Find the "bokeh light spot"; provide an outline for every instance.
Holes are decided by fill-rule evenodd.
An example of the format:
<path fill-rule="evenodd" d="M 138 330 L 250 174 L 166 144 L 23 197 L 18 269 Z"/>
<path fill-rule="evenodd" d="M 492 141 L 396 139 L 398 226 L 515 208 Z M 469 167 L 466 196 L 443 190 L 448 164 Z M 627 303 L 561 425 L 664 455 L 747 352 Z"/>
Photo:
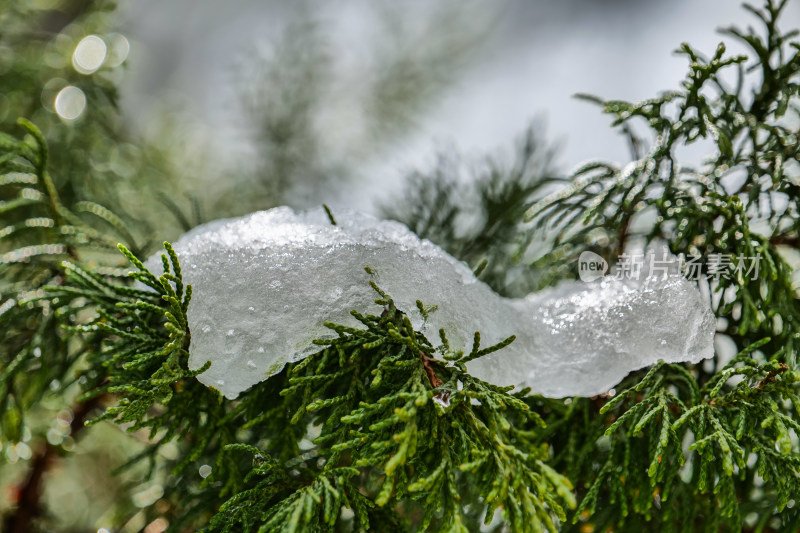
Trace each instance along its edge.
<path fill-rule="evenodd" d="M 107 46 L 104 40 L 96 35 L 89 35 L 81 40 L 76 47 L 73 56 L 73 65 L 76 70 L 83 74 L 91 74 L 101 67 L 106 58 L 107 52 Z"/>
<path fill-rule="evenodd" d="M 107 67 L 113 68 L 121 65 L 127 58 L 130 51 L 130 44 L 128 40 L 124 35 L 118 33 L 114 33 L 107 36 L 106 39 L 109 44 L 108 56 L 106 60 Z"/>
<path fill-rule="evenodd" d="M 70 85 L 62 89 L 57 95 L 55 99 L 55 111 L 62 119 L 70 121 L 77 119 L 83 112 L 86 106 L 86 96 L 80 88 Z"/>
<path fill-rule="evenodd" d="M 44 84 L 41 95 L 41 102 L 45 109 L 51 112 L 55 112 L 55 99 L 59 92 L 65 87 L 69 85 L 67 81 L 61 78 L 52 78 Z"/>
<path fill-rule="evenodd" d="M 159 517 L 146 526 L 144 533 L 162 533 L 168 528 L 169 524 L 167 520 L 162 517 Z"/>

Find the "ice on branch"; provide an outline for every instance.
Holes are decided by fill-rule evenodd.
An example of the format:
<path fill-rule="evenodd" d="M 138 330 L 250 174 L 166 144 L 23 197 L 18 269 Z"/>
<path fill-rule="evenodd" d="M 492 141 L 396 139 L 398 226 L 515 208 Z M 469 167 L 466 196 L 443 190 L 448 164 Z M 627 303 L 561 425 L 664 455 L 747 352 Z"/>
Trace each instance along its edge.
<path fill-rule="evenodd" d="M 368 264 L 376 273 L 375 280 L 432 340 L 438 339 L 438 328 L 445 328 L 452 346 L 470 347 L 474 331 L 481 331 L 486 346 L 515 334 L 518 339 L 506 348 L 468 364 L 469 373 L 494 384 L 531 386 L 533 392 L 552 397 L 589 396 L 608 391 L 628 373 L 662 360 L 669 362 L 698 361 L 713 355 L 714 318 L 707 303 L 693 284 L 679 276 L 649 277 L 635 283 L 607 277 L 591 283 L 567 282 L 519 300 L 503 298 L 474 276 L 469 268 L 427 240 L 421 240 L 404 225 L 349 211 L 336 211 L 337 226 L 332 225 L 322 208 L 300 213 L 281 207 L 233 219 L 216 221 L 196 228 L 173 244 L 182 264 L 185 281 L 194 285 L 194 297 L 187 313 L 192 336 L 189 365 L 194 370 L 210 360 L 213 365 L 198 378 L 231 398 L 280 370 L 287 362 L 296 361 L 320 348 L 310 341 L 331 336 L 323 321 L 358 325 L 349 310 L 361 309 L 376 298 L 364 268 Z M 440 307 L 425 324 L 415 311 L 417 298 Z M 154 272 L 160 263 L 155 256 L 147 264 Z"/>

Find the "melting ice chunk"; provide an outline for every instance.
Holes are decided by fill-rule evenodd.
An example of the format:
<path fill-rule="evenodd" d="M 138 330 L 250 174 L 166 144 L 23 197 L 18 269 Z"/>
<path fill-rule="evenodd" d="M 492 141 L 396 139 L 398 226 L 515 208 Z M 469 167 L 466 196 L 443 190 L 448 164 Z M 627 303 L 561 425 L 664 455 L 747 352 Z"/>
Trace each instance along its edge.
<path fill-rule="evenodd" d="M 693 284 L 678 276 L 648 277 L 637 283 L 605 277 L 591 283 L 567 282 L 521 299 L 502 298 L 474 277 L 470 269 L 427 240 L 420 239 L 401 223 L 380 220 L 352 211 L 336 212 L 337 226 L 332 226 L 322 208 L 300 213 L 281 207 L 233 219 L 215 221 L 192 230 L 173 244 L 184 268 L 184 280 L 194 286 L 194 296 L 187 315 L 192 334 L 189 365 L 194 370 L 210 360 L 213 365 L 197 379 L 219 389 L 229 399 L 279 371 L 287 362 L 296 361 L 319 349 L 311 340 L 332 336 L 322 321 L 358 325 L 349 310 L 361 309 L 375 298 L 364 265 L 377 271 L 377 282 L 413 320 L 416 299 L 439 306 L 426 325 L 419 319 L 413 324 L 434 340 L 440 327 L 446 330 L 453 346 L 469 348 L 474 332 L 481 330 L 485 346 L 515 334 L 518 339 L 505 349 L 467 364 L 470 373 L 493 384 L 530 386 L 533 392 L 553 397 L 589 396 L 605 392 L 630 372 L 663 359 L 668 362 L 698 361 L 713 355 L 714 318 L 707 303 Z M 154 256 L 146 264 L 155 272 L 161 262 Z"/>

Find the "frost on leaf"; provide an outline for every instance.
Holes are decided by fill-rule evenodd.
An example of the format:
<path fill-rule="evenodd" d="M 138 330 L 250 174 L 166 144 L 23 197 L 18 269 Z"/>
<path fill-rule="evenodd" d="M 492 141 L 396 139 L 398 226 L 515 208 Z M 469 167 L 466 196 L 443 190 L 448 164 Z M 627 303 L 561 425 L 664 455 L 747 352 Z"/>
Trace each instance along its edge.
<path fill-rule="evenodd" d="M 193 370 L 211 360 L 211 367 L 197 378 L 231 398 L 280 370 L 287 362 L 296 361 L 319 349 L 310 341 L 331 336 L 323 321 L 357 326 L 349 310 L 360 309 L 375 298 L 364 266 L 370 266 L 376 273 L 375 281 L 393 297 L 399 309 L 415 310 L 417 298 L 439 306 L 425 324 L 411 312 L 412 322 L 431 339 L 437 339 L 439 327 L 446 330 L 452 346 L 470 346 L 474 331 L 481 331 L 487 346 L 515 334 L 518 339 L 506 348 L 468 363 L 468 370 L 477 377 L 495 384 L 531 386 L 533 392 L 553 397 L 590 396 L 607 391 L 629 372 L 658 362 L 695 362 L 713 355 L 714 318 L 707 303 L 693 284 L 678 276 L 650 277 L 636 283 L 606 277 L 591 283 L 567 282 L 521 299 L 502 298 L 474 277 L 470 269 L 427 240 L 421 240 L 401 223 L 381 220 L 352 211 L 336 212 L 337 227 L 332 225 L 322 208 L 300 213 L 281 207 L 232 219 L 215 221 L 192 230 L 173 244 L 182 264 L 185 281 L 194 285 L 194 297 L 187 313 L 192 336 L 189 365 Z M 159 259 L 153 256 L 147 266 L 156 268 Z"/>

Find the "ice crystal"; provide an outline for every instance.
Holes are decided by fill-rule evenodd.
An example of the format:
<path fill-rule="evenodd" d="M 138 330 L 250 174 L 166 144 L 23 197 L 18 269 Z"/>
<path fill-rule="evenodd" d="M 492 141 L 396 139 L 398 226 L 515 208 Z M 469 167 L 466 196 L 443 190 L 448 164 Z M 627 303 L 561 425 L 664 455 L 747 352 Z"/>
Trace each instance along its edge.
<path fill-rule="evenodd" d="M 331 336 L 323 321 L 359 325 L 350 313 L 376 298 L 369 284 L 371 275 L 430 339 L 438 339 L 438 328 L 446 329 L 451 345 L 469 347 L 475 331 L 481 330 L 486 345 L 516 334 L 517 340 L 504 349 L 468 363 L 470 373 L 493 384 L 530 386 L 534 392 L 553 397 L 593 395 L 607 391 L 630 372 L 662 360 L 669 362 L 698 361 L 713 355 L 714 319 L 707 302 L 693 284 L 677 275 L 647 276 L 641 281 L 618 280 L 608 275 L 590 283 L 567 282 L 518 300 L 501 297 L 474 276 L 469 268 L 432 243 L 419 238 L 401 223 L 381 220 L 352 211 L 337 211 L 334 226 L 321 208 L 297 214 L 285 206 L 236 218 L 212 222 L 190 231 L 173 244 L 183 267 L 185 281 L 194 285 L 194 296 L 187 315 L 192 336 L 189 365 L 194 369 L 211 360 L 212 366 L 198 378 L 230 398 L 281 370 L 287 362 L 296 361 L 320 348 L 310 341 Z M 417 299 L 440 306 L 426 322 L 414 312 Z M 158 265 L 156 257 L 147 262 L 150 267 Z"/>

